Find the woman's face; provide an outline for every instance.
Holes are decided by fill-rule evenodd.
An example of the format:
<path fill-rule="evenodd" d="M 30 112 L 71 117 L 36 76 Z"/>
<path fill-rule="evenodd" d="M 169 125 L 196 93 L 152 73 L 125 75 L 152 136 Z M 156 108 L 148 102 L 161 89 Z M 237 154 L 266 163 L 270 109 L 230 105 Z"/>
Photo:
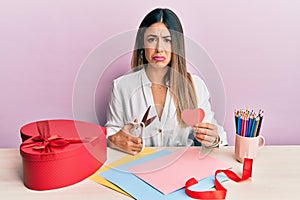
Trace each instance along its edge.
<path fill-rule="evenodd" d="M 146 30 L 144 34 L 144 44 L 145 56 L 149 64 L 154 67 L 163 68 L 167 66 L 170 62 L 172 53 L 170 52 L 172 51 L 171 46 L 171 36 L 170 32 L 164 23 L 159 22 L 153 24 L 149 27 Z"/>

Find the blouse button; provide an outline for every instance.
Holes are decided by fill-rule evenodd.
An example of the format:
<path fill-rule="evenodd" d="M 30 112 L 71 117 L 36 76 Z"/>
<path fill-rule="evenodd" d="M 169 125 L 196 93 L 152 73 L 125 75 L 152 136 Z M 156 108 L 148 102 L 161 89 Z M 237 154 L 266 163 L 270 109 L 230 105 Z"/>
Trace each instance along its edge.
<path fill-rule="evenodd" d="M 161 133 L 162 133 L 162 129 L 158 129 L 158 132 Z"/>

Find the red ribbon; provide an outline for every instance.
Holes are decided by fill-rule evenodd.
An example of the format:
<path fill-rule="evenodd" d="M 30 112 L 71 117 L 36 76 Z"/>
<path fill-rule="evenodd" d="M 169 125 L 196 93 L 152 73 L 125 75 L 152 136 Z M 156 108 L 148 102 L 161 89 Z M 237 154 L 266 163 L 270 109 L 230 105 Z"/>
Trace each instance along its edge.
<path fill-rule="evenodd" d="M 28 148 L 32 147 L 35 150 L 42 150 L 46 152 L 53 152 L 52 146 L 53 147 L 63 147 L 71 143 L 81 143 L 86 142 L 89 140 L 78 138 L 65 138 L 61 137 L 58 135 L 51 135 L 50 137 L 44 138 L 40 136 L 36 136 L 32 138 L 31 138 L 33 142 L 32 142 L 22 145 L 26 147 L 24 148 Z"/>
<path fill-rule="evenodd" d="M 240 182 L 246 180 L 252 176 L 252 167 L 253 159 L 245 158 L 244 161 L 242 177 L 240 178 L 237 174 L 230 170 L 217 170 L 215 173 L 214 179 L 216 191 L 194 191 L 189 189 L 189 187 L 198 183 L 198 181 L 194 178 L 189 179 L 186 183 L 185 186 L 185 193 L 189 196 L 196 199 L 225 199 L 226 197 L 227 189 L 223 187 L 219 181 L 218 181 L 216 176 L 220 173 L 225 173 L 226 176 L 230 179 L 236 182 Z"/>
<path fill-rule="evenodd" d="M 39 121 L 41 122 L 37 122 L 37 127 L 39 134 L 38 136 L 35 136 L 31 138 L 32 142 L 25 144 L 21 145 L 26 147 L 24 148 L 28 148 L 32 147 L 35 150 L 42 150 L 42 152 L 46 152 L 46 153 L 50 152 L 54 152 L 52 148 L 53 147 L 63 147 L 71 143 L 82 143 L 90 141 L 89 139 L 75 138 L 64 138 L 56 134 L 51 136 L 50 132 L 49 125 L 48 121 Z"/>

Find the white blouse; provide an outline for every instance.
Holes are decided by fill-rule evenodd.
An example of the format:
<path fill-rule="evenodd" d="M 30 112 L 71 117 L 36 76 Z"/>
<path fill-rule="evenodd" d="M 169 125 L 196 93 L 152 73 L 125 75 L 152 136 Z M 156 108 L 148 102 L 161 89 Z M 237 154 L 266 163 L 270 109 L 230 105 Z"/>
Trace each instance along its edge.
<path fill-rule="evenodd" d="M 107 137 L 117 132 L 126 124 L 132 122 L 136 119 L 141 120 L 147 108 L 151 105 L 151 107 L 148 118 L 157 115 L 151 89 L 151 83 L 147 76 L 144 68 L 141 70 L 124 75 L 114 80 L 108 108 L 106 128 L 107 128 Z M 167 92 L 166 99 L 161 118 L 156 117 L 154 121 L 145 128 L 143 139 L 145 146 L 186 146 L 189 142 L 189 138 L 193 139 L 193 132 L 191 127 L 181 128 L 178 124 L 176 116 L 176 110 L 175 105 L 172 100 L 168 88 Z M 192 76 L 198 100 L 198 106 L 204 110 L 205 116 L 202 122 L 208 122 L 217 125 L 220 138 L 220 145 L 227 145 L 226 133 L 221 125 L 220 127 L 214 118 L 214 114 L 211 110 L 211 106 L 209 100 L 209 93 L 204 81 L 197 76 L 193 75 Z"/>

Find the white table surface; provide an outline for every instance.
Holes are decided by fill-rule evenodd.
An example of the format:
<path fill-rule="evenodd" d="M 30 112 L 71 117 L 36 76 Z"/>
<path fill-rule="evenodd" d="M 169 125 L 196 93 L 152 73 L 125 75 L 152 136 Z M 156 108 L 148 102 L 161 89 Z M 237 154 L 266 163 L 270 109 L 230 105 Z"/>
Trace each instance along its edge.
<path fill-rule="evenodd" d="M 252 179 L 239 183 L 232 181 L 228 181 L 222 184 L 228 189 L 226 199 L 299 199 L 298 191 L 300 182 L 300 146 L 266 146 L 259 152 L 258 156 L 254 162 Z M 22 177 L 22 160 L 18 149 L 0 149 L 0 198 L 5 200 L 16 199 L 27 200 L 25 199 L 35 200 L 52 199 L 50 200 L 61 199 L 65 200 L 70 199 L 75 200 L 79 199 L 94 200 L 107 200 L 111 199 L 115 200 L 132 199 L 128 197 L 87 179 L 68 187 L 53 190 L 43 191 L 35 191 L 27 189 L 23 184 Z M 210 156 L 220 159 L 230 164 L 236 173 L 241 174 L 242 170 L 242 164 L 236 161 L 233 154 L 234 150 L 232 146 L 228 146 L 213 150 L 210 154 Z M 123 156 L 124 154 L 108 148 L 108 163 Z"/>

